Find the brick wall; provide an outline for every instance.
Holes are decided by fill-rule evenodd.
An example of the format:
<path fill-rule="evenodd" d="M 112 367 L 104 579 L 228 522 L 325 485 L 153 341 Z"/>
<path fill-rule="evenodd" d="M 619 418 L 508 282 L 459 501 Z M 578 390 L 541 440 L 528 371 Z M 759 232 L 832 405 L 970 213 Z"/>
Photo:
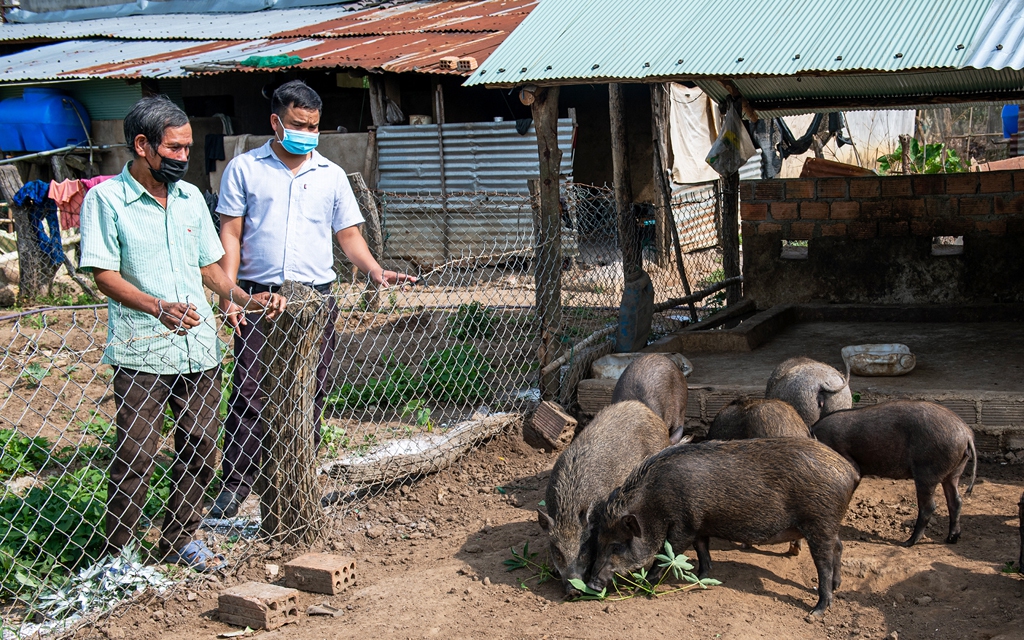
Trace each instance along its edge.
<path fill-rule="evenodd" d="M 819 299 L 836 302 L 893 303 L 1024 300 L 1024 171 L 1001 171 L 962 174 L 853 178 L 830 178 L 758 181 L 741 183 L 741 206 L 745 291 L 762 308 L 775 304 Z M 964 236 L 964 250 L 961 255 L 932 256 L 931 245 L 934 236 Z M 809 241 L 806 260 L 782 258 L 782 240 Z"/>

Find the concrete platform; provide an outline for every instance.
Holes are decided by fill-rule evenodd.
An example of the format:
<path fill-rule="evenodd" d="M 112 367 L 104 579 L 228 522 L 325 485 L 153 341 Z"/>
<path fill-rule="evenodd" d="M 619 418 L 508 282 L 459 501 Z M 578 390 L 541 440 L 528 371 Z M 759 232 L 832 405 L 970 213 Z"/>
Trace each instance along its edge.
<path fill-rule="evenodd" d="M 804 355 L 845 370 L 839 349 L 852 344 L 895 342 L 906 344 L 917 357 L 917 366 L 909 375 L 898 377 L 851 377 L 851 389 L 861 395 L 860 404 L 899 398 L 931 400 L 951 408 L 976 430 L 978 450 L 989 458 L 1020 450 L 1024 461 L 1024 321 L 918 322 L 820 321 L 813 308 L 791 315 L 791 322 L 781 324 L 776 332 L 751 351 L 683 351 L 695 368 L 688 380 L 691 390 L 688 410 L 689 428 L 698 433 L 704 431 L 722 407 L 741 395 L 762 396 L 768 376 L 777 364 L 790 357 Z M 615 381 L 587 380 L 580 383 L 579 400 L 582 412 L 592 415 L 609 402 Z M 888 309 L 881 315 L 890 320 L 901 317 Z M 995 312 L 991 317 L 1003 318 L 1015 316 Z M 845 314 L 849 316 L 872 317 L 870 313 Z M 902 317 L 921 317 L 909 312 Z M 665 350 L 654 345 L 648 350 Z"/>

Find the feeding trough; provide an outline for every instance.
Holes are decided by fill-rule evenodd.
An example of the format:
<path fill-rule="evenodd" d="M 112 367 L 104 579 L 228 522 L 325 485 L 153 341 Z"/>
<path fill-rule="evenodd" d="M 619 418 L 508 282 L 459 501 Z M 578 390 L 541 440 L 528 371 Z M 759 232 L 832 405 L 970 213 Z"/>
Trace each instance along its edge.
<path fill-rule="evenodd" d="M 859 376 L 902 376 L 913 370 L 916 365 L 916 357 L 905 344 L 891 343 L 888 344 L 870 344 L 846 346 L 841 351 L 844 362 L 848 365 L 852 373 Z"/>

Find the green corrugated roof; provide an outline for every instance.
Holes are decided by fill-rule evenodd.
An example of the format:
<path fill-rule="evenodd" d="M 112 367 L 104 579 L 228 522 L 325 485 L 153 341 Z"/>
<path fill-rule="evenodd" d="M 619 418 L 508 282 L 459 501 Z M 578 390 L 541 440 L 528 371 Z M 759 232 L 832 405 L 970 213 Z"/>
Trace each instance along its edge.
<path fill-rule="evenodd" d="M 711 78 L 732 78 L 749 100 L 785 101 L 814 95 L 822 99 L 885 96 L 926 96 L 932 93 L 963 93 L 1024 90 L 1020 69 L 1024 68 L 1024 0 L 631 0 L 543 0 L 467 81 L 467 85 L 517 86 L 526 83 L 550 84 L 693 79 L 713 93 L 724 95 L 724 89 L 699 81 Z"/>

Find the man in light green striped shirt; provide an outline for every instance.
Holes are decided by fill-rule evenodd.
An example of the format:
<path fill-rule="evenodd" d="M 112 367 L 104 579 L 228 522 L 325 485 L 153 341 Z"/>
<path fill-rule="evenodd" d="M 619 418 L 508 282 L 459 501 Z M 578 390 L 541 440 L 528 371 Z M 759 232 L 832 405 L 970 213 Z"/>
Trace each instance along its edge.
<path fill-rule="evenodd" d="M 135 157 L 119 175 L 88 191 L 81 210 L 82 268 L 93 270 L 98 288 L 109 297 L 107 346 L 102 361 L 116 367 L 113 382 L 117 416 L 117 446 L 111 467 L 106 522 L 107 541 L 112 550 L 120 549 L 134 537 L 142 512 L 155 459 L 159 452 L 164 410 L 169 405 L 175 418 L 172 486 L 160 538 L 161 556 L 204 572 L 224 567 L 224 558 L 193 537 L 200 523 L 204 492 L 214 476 L 220 395 L 219 371 L 220 353 L 213 314 L 203 286 L 251 311 L 264 311 L 271 319 L 284 309 L 284 298 L 275 294 L 249 295 L 234 285 L 216 262 L 224 254 L 204 200 L 197 187 L 183 181 L 193 137 L 187 115 L 165 96 L 142 98 L 124 119 L 125 137 Z"/>

